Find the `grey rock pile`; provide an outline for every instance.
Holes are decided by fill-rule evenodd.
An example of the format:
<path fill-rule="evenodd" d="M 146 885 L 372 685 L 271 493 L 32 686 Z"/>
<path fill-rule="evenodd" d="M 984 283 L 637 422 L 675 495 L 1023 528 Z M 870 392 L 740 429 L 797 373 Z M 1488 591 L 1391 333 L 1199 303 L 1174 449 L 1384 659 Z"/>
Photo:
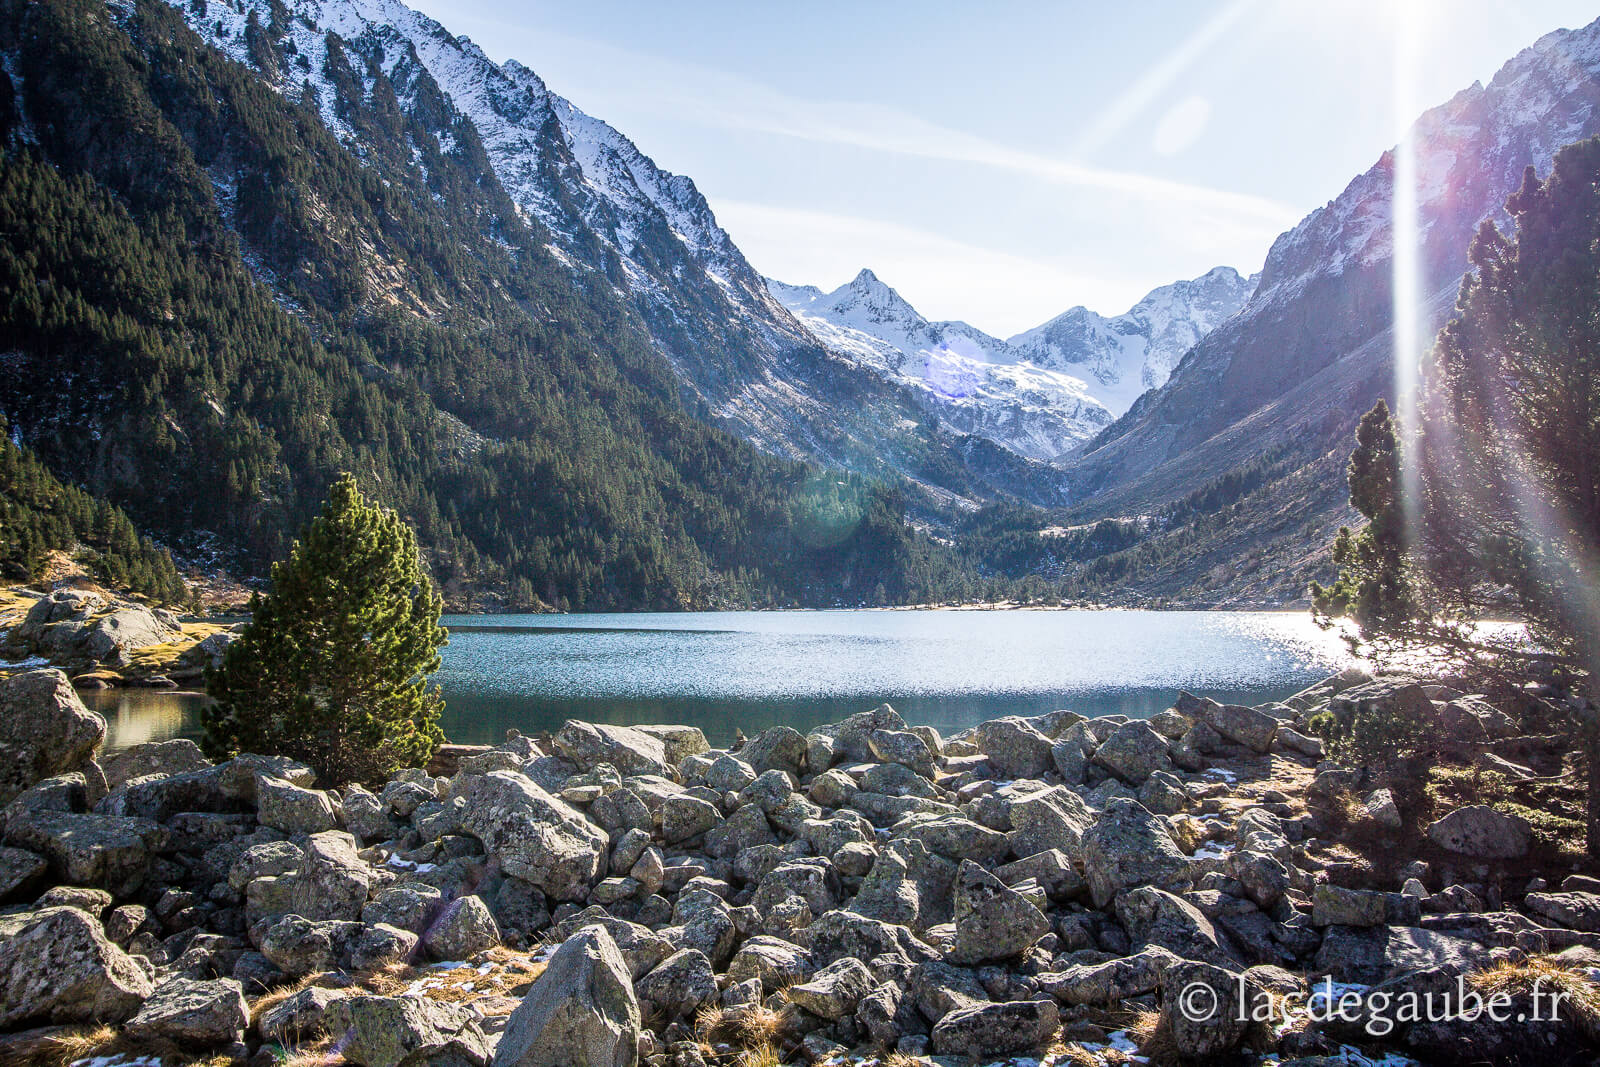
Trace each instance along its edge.
<path fill-rule="evenodd" d="M 376 789 L 320 790 L 306 767 L 265 755 L 211 764 L 185 742 L 147 745 L 96 763 L 100 731 L 57 671 L 0 681 L 0 745 L 10 790 L 0 814 L 0 1031 L 106 1021 L 132 1039 L 163 1040 L 254 1064 L 331 1037 L 345 1061 L 375 1067 L 699 1066 L 732 1061 L 739 1042 L 768 1046 L 782 1062 L 820 1062 L 885 1050 L 985 1060 L 1039 1052 L 1059 1040 L 1103 1047 L 1129 1011 L 1149 1011 L 1177 1056 L 1195 1060 L 1247 1053 L 1292 1058 L 1333 1053 L 1356 1038 L 1335 1028 L 1250 1026 L 1185 1017 L 1177 994 L 1198 981 L 1215 986 L 1225 1008 L 1244 993 L 1304 994 L 1318 977 L 1382 988 L 1430 982 L 1537 953 L 1600 953 L 1600 884 L 1586 880 L 1509 899 L 1503 861 L 1528 854 L 1528 824 L 1493 808 L 1463 807 L 1422 828 L 1436 850 L 1391 880 L 1328 842 L 1329 811 L 1354 799 L 1380 833 L 1399 832 L 1400 806 L 1361 769 L 1323 763 L 1304 721 L 1334 700 L 1431 700 L 1504 734 L 1491 709 L 1385 680 L 1335 679 L 1285 704 L 1253 709 L 1188 696 L 1148 722 L 1062 713 L 991 720 L 952 738 L 907 723 L 886 705 L 805 734 L 777 726 L 732 751 L 713 750 L 696 729 L 567 723 L 545 743 L 521 736 L 469 756 L 446 778 L 411 769 Z M 1436 1048 L 1438 1032 L 1401 1029 L 1385 1038 L 1392 1047 Z M 1306 805 L 1279 787 L 1299 780 Z M 446 975 L 469 978 L 438 996 Z M 524 981 L 494 983 L 518 966 Z"/>

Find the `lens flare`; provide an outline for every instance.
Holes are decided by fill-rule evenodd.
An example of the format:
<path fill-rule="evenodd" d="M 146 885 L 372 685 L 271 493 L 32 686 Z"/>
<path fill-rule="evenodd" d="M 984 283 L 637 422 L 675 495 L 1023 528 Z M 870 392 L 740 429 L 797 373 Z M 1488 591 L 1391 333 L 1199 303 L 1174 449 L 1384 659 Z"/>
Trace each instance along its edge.
<path fill-rule="evenodd" d="M 1414 440 L 1418 419 L 1418 386 L 1424 341 L 1419 312 L 1422 286 L 1414 119 L 1417 113 L 1417 87 L 1422 15 L 1422 0 L 1398 0 L 1394 15 L 1395 31 L 1393 85 L 1397 141 L 1393 159 L 1393 191 L 1391 208 L 1393 329 L 1395 407 L 1404 440 Z M 1418 466 L 1407 459 L 1402 466 L 1403 493 L 1408 525 L 1414 529 L 1418 514 Z"/>

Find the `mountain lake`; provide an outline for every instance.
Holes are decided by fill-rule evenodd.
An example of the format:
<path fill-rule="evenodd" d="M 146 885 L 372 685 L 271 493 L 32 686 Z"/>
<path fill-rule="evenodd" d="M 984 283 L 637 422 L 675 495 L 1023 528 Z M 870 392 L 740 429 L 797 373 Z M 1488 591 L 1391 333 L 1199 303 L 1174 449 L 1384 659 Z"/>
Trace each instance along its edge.
<path fill-rule="evenodd" d="M 447 701 L 442 726 L 452 743 L 498 743 L 511 726 L 528 733 L 557 729 L 566 718 L 621 724 L 678 723 L 699 726 L 714 745 L 726 745 L 740 729 L 749 737 L 779 723 L 806 730 L 888 701 L 913 724 L 930 724 L 948 735 L 988 718 L 1069 708 L 1090 715 L 1113 713 L 1145 717 L 1169 706 L 1181 689 L 1247 705 L 1280 699 L 1354 662 L 1337 634 L 1319 629 L 1304 612 L 1183 612 L 1042 610 L 857 610 L 634 614 L 446 616 L 451 636 L 436 679 Z M 109 751 L 152 740 L 199 736 L 203 694 L 171 690 L 117 689 L 85 692 L 84 701 L 107 717 Z"/>

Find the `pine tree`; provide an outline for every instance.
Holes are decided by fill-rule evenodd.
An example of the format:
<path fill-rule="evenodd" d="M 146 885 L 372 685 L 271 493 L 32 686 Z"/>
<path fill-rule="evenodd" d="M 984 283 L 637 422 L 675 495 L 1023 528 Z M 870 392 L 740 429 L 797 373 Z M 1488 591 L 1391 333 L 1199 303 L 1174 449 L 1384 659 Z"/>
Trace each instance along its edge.
<path fill-rule="evenodd" d="M 442 605 L 421 564 L 414 534 L 399 516 L 366 500 L 348 473 L 335 483 L 322 513 L 309 524 L 284 561 L 273 565 L 271 593 L 254 598 L 251 623 L 206 682 L 217 703 L 204 712 L 205 746 L 215 757 L 245 751 L 287 755 L 311 764 L 324 782 L 376 781 L 402 767 L 424 764 L 444 739 L 438 723 L 443 701 L 426 679 L 440 664 L 439 650 L 448 637 L 439 623 Z"/>
<path fill-rule="evenodd" d="M 1326 589 L 1314 581 L 1310 589 L 1314 612 L 1321 618 L 1350 617 L 1367 637 L 1393 632 L 1405 626 L 1417 615 L 1405 565 L 1405 512 L 1403 499 L 1400 448 L 1394 423 L 1386 402 L 1381 399 L 1362 417 L 1348 468 L 1350 504 L 1369 521 L 1357 534 L 1342 526 L 1334 544 L 1333 557 L 1339 573 L 1334 585 Z"/>

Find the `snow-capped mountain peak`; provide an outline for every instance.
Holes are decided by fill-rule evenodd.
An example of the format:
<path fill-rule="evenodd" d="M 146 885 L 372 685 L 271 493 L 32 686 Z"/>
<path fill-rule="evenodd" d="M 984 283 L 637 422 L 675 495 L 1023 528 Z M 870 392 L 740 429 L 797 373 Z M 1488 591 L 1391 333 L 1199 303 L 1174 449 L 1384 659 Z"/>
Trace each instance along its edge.
<path fill-rule="evenodd" d="M 1128 311 L 1110 319 L 1079 305 L 1039 326 L 1007 340 L 1024 358 L 1038 365 L 1080 375 L 1091 382 L 1091 392 L 1119 416 L 1144 392 L 1162 385 L 1183 355 L 1208 333 L 1240 310 L 1254 291 L 1260 276 L 1243 277 L 1231 267 L 1219 266 L 1194 279 L 1175 282 L 1151 291 Z"/>
<path fill-rule="evenodd" d="M 1155 289 L 1124 315 L 1108 319 L 1080 306 L 1005 342 L 961 321 L 930 321 L 868 268 L 861 270 L 850 282 L 830 292 L 768 280 L 769 289 L 827 348 L 888 379 L 914 387 L 944 419 L 1035 459 L 1055 459 L 1103 428 L 1146 390 L 1162 383 L 1186 350 L 1243 304 L 1256 282 L 1220 266 L 1200 277 Z"/>

